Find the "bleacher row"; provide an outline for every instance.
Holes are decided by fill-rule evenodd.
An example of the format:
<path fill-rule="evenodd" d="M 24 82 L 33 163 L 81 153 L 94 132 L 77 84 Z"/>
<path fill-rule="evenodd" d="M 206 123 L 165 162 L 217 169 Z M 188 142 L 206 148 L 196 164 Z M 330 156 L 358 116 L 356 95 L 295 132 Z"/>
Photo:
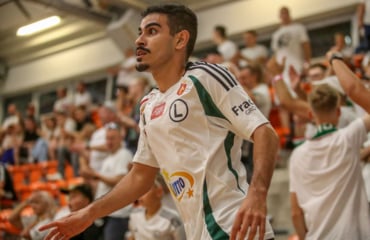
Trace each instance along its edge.
<path fill-rule="evenodd" d="M 84 180 L 80 177 L 74 177 L 72 166 L 70 164 L 66 164 L 65 169 L 65 175 L 62 180 L 57 170 L 58 163 L 57 160 L 52 160 L 40 163 L 33 163 L 14 166 L 6 166 L 12 178 L 15 191 L 19 202 L 25 201 L 30 196 L 32 192 L 41 190 L 49 192 L 61 208 L 67 204 L 67 196 L 61 193 L 60 189 L 70 187 L 82 183 Z M 0 240 L 2 240 L 3 233 L 19 234 L 20 230 L 10 224 L 8 220 L 13 210 L 14 202 L 9 200 L 1 200 L 0 221 Z M 33 216 L 33 210 L 29 207 L 28 207 L 22 211 L 22 216 Z"/>

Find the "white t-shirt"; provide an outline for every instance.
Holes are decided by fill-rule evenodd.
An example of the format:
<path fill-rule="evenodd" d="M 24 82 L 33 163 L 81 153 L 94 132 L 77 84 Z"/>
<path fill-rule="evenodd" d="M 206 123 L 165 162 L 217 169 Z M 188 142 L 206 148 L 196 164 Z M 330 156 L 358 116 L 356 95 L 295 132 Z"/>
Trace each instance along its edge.
<path fill-rule="evenodd" d="M 65 111 L 69 110 L 69 106 L 70 108 L 73 104 L 72 98 L 67 96 L 64 97 L 59 99 L 55 101 L 54 105 L 53 107 L 54 111 L 60 112 L 61 111 Z"/>
<path fill-rule="evenodd" d="M 255 103 L 256 105 L 266 118 L 269 118 L 269 116 L 271 109 L 272 105 L 270 93 L 269 89 L 267 84 L 261 83 L 262 84 L 258 84 L 252 91 L 255 99 Z"/>
<path fill-rule="evenodd" d="M 268 51 L 266 47 L 262 45 L 258 44 L 256 46 L 243 48 L 241 51 L 241 55 L 246 58 L 250 60 L 255 61 L 261 58 L 267 58 L 268 56 Z"/>
<path fill-rule="evenodd" d="M 124 148 L 121 148 L 115 153 L 108 156 L 103 162 L 102 167 L 99 171 L 101 175 L 112 177 L 120 175 L 124 175 L 128 173 L 128 166 L 132 159 L 132 155 L 130 151 Z M 95 198 L 96 199 L 101 197 L 110 191 L 113 187 L 106 184 L 102 181 L 99 181 L 97 187 Z M 129 217 L 131 206 L 126 207 L 118 210 L 110 214 L 111 217 L 124 218 Z"/>
<path fill-rule="evenodd" d="M 29 231 L 30 236 L 32 240 L 43 240 L 49 232 L 48 230 L 44 231 L 40 231 L 39 228 L 44 225 L 50 223 L 53 219 L 46 218 L 37 222 Z M 37 221 L 36 216 L 32 216 L 30 217 L 22 217 L 21 219 L 22 225 L 26 228 L 30 226 L 36 222 Z"/>
<path fill-rule="evenodd" d="M 2 126 L 2 130 L 5 130 L 11 125 L 19 124 L 20 120 L 19 122 L 19 117 L 16 115 L 11 115 L 13 116 L 8 116 L 3 122 Z"/>
<path fill-rule="evenodd" d="M 76 107 L 84 105 L 85 106 L 90 106 L 88 105 L 92 104 L 92 98 L 89 92 L 87 91 L 86 91 L 83 93 L 76 92 L 75 96 L 74 97 L 74 103 Z"/>
<path fill-rule="evenodd" d="M 89 165 L 92 169 L 96 171 L 100 171 L 102 166 L 103 162 L 107 157 L 109 155 L 108 152 L 99 151 L 95 150 L 91 150 L 90 153 L 89 161 Z M 90 147 L 94 147 L 101 146 L 106 144 L 106 129 L 103 127 L 100 128 L 94 131 L 90 140 L 89 145 Z"/>
<path fill-rule="evenodd" d="M 137 209 L 130 214 L 129 228 L 132 235 L 134 236 L 135 240 L 186 240 L 185 236 L 182 223 L 176 212 L 173 211 L 162 206 L 156 214 L 149 219 L 146 219 L 145 212 L 144 208 Z"/>
<path fill-rule="evenodd" d="M 290 160 L 290 192 L 295 192 L 297 196 L 299 206 L 303 209 L 306 224 L 308 231 L 306 237 L 307 240 L 328 239 L 352 239 L 361 240 L 370 239 L 370 221 L 369 208 L 367 200 L 363 181 L 361 171 L 359 151 L 363 143 L 366 139 L 366 130 L 362 119 L 358 119 L 345 128 L 341 129 L 317 139 L 307 141 L 295 149 L 292 153 Z"/>
<path fill-rule="evenodd" d="M 219 65 L 200 62 L 188 63 L 187 70 L 182 79 L 163 93 L 155 89 L 142 99 L 140 125 L 141 130 L 138 148 L 133 161 L 161 169 L 161 173 L 165 180 L 171 192 L 185 226 L 187 239 L 200 239 L 204 240 L 213 239 L 216 235 L 224 239 L 228 239 L 237 212 L 248 191 L 245 168 L 241 161 L 241 144 L 243 139 L 249 139 L 256 128 L 268 122 L 227 69 Z M 270 225 L 266 220 L 266 230 L 265 239 L 273 238 L 273 233 Z"/>
<path fill-rule="evenodd" d="M 218 51 L 222 56 L 224 60 L 224 61 L 228 61 L 232 59 L 236 54 L 238 50 L 238 49 L 235 43 L 229 40 L 225 40 L 225 41 L 217 46 L 217 49 Z"/>
<path fill-rule="evenodd" d="M 291 91 L 291 85 L 289 75 L 289 68 L 291 64 L 294 67 L 298 73 L 301 73 L 303 67 L 304 59 L 304 54 L 302 46 L 302 43 L 310 41 L 305 28 L 302 24 L 296 23 L 290 23 L 292 24 L 282 26 L 276 31 L 273 33 L 272 40 L 272 44 L 271 48 L 275 53 L 278 61 L 281 62 L 285 56 L 285 68 L 283 73 L 285 82 Z"/>

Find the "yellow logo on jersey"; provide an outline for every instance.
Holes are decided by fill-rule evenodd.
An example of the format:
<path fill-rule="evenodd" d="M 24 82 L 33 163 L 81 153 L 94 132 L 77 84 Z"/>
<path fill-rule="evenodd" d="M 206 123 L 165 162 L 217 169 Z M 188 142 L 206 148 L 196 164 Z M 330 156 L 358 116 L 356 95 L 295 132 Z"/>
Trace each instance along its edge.
<path fill-rule="evenodd" d="M 178 171 L 171 174 L 170 174 L 164 169 L 163 168 L 162 173 L 162 174 L 167 183 L 168 186 L 171 193 L 174 197 L 176 199 L 180 202 L 184 197 L 186 198 L 190 198 L 194 197 L 194 192 L 193 188 L 194 184 L 194 177 L 190 174 L 184 171 Z"/>

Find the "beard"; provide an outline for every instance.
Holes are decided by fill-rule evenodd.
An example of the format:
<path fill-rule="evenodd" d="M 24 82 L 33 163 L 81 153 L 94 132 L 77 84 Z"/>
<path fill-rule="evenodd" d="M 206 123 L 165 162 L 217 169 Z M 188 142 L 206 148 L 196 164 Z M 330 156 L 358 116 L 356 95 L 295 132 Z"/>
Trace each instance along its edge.
<path fill-rule="evenodd" d="M 138 72 L 143 72 L 148 70 L 149 69 L 149 65 L 147 64 L 141 63 L 137 63 L 135 67 Z"/>

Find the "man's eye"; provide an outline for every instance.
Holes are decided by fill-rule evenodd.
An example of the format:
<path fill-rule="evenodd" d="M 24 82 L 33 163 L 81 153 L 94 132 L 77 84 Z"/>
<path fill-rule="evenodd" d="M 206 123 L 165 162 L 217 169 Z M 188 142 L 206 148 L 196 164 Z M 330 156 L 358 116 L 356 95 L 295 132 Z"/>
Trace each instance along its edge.
<path fill-rule="evenodd" d="M 152 34 L 156 34 L 157 32 L 157 30 L 153 28 L 151 28 L 150 30 L 149 28 L 149 33 Z"/>

